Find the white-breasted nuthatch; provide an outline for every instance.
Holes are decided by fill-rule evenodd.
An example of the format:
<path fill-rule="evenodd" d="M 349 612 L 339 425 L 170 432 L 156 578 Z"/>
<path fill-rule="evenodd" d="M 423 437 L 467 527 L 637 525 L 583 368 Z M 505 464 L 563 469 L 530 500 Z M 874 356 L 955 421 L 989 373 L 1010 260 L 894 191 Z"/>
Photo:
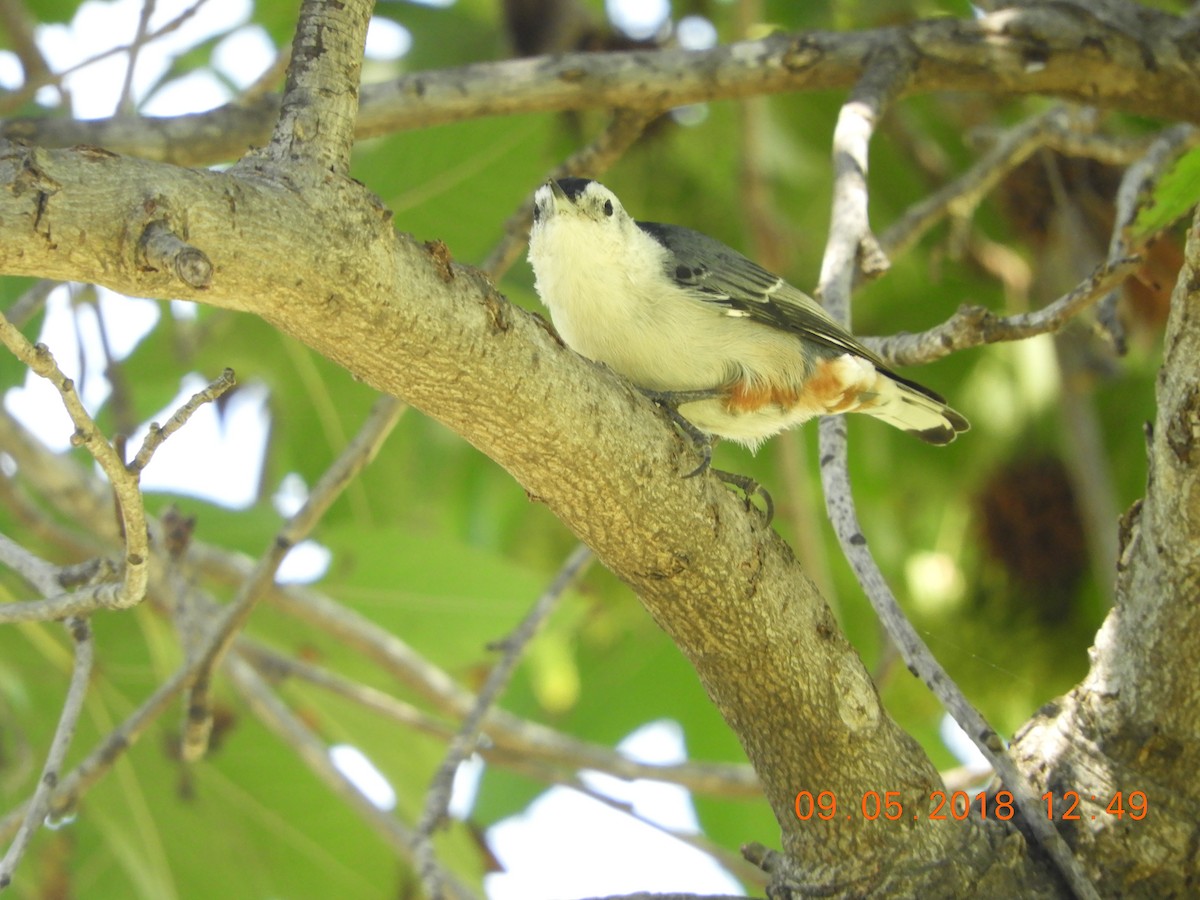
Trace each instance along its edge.
<path fill-rule="evenodd" d="M 607 187 L 586 178 L 562 178 L 537 189 L 529 252 L 538 292 L 564 342 L 581 355 L 605 364 L 675 412 L 703 434 L 730 439 L 754 448 L 766 438 L 818 415 L 864 412 L 933 444 L 947 444 L 970 425 L 935 393 L 899 375 L 833 319 L 812 298 L 719 241 L 686 227 L 634 221 Z"/>

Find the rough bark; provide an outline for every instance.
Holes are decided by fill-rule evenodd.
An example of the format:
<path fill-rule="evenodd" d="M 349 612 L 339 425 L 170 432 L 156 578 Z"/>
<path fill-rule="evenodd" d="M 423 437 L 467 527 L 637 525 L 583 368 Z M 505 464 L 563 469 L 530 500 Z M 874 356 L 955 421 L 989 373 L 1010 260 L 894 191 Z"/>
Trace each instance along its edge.
<path fill-rule="evenodd" d="M 1147 424 L 1149 474 L 1145 499 L 1129 510 L 1122 521 L 1116 604 L 1096 638 L 1089 676 L 1075 691 L 1040 711 L 1013 743 L 1026 770 L 1058 800 L 1068 790 L 1079 794 L 1078 820 L 1063 821 L 1069 841 L 1102 872 L 1111 896 L 1162 897 L 1195 895 L 1200 875 L 1195 849 L 1200 840 L 1200 794 L 1195 779 L 1184 774 L 1200 767 L 1200 672 L 1195 663 L 1200 651 L 1200 540 L 1200 369 L 1200 221 L 1190 229 L 1184 266 L 1174 292 L 1157 392 L 1158 409 L 1154 425 Z M 1148 812 L 1144 818 L 1115 815 L 1117 794 L 1128 811 L 1131 792 L 1143 792 Z"/>
<path fill-rule="evenodd" d="M 784 34 L 697 51 L 670 49 L 599 54 L 578 53 L 474 64 L 452 69 L 418 73 L 363 87 L 356 134 L 361 138 L 481 117 L 610 107 L 659 111 L 690 103 L 789 92 L 848 89 L 862 77 L 866 61 L 880 48 L 905 55 L 912 69 L 907 95 L 946 91 L 973 91 L 997 96 L 1048 95 L 1170 119 L 1200 122 L 1200 19 L 1177 17 L 1131 5 L 1137 15 L 1115 16 L 1076 3 L 1056 2 L 998 11 L 977 20 L 938 19 L 867 31 Z M 117 118 L 86 121 L 58 118 L 16 119 L 0 124 L 0 137 L 51 147 L 90 145 L 181 165 L 203 165 L 233 158 L 267 141 L 279 111 L 279 97 L 268 95 L 248 104 L 232 103 L 206 113 L 169 118 Z"/>

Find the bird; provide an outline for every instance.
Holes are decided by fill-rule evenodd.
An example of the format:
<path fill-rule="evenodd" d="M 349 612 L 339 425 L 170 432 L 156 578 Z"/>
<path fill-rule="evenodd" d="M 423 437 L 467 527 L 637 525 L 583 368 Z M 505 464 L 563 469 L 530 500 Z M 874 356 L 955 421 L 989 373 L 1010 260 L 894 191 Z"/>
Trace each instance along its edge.
<path fill-rule="evenodd" d="M 767 438 L 819 415 L 863 412 L 932 444 L 944 445 L 969 428 L 969 422 L 932 390 L 898 374 L 825 311 L 813 298 L 718 240 L 687 227 L 633 220 L 612 190 L 589 178 L 566 177 L 547 181 L 536 190 L 528 254 L 538 294 L 565 344 L 580 355 L 609 367 L 667 409 L 685 432 L 708 448 L 698 473 L 708 466 L 713 439 L 722 438 L 756 449 Z"/>

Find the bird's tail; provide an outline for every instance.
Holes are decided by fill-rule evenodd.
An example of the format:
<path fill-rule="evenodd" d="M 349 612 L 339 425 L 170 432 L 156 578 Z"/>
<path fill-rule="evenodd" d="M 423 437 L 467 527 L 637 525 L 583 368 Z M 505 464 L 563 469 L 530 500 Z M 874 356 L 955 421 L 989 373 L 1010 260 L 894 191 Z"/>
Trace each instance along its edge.
<path fill-rule="evenodd" d="M 967 419 L 946 404 L 942 397 L 923 386 L 888 371 L 879 371 L 873 392 L 874 396 L 869 403 L 861 403 L 859 410 L 913 435 L 930 444 L 943 445 L 953 441 L 957 435 L 970 429 Z"/>

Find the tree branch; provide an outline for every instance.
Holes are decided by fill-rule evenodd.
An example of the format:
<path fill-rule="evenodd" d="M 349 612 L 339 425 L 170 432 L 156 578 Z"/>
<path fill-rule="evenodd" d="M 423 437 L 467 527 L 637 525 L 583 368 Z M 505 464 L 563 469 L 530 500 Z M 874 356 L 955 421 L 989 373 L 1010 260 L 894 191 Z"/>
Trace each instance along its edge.
<path fill-rule="evenodd" d="M 626 780 L 645 779 L 680 785 L 691 791 L 712 796 L 747 799 L 761 796 L 761 788 L 751 768 L 744 764 L 685 762 L 677 764 L 648 764 L 633 760 L 610 748 L 577 739 L 534 722 L 521 720 L 501 709 L 490 709 L 476 750 L 485 760 L 505 766 L 518 759 L 535 766 L 545 775 L 549 772 L 595 770 Z M 239 654 L 268 678 L 293 678 L 346 699 L 404 726 L 437 737 L 450 738 L 456 733 L 454 727 L 441 718 L 425 712 L 393 696 L 308 663 L 279 654 L 241 637 L 237 645 Z M 438 694 L 434 684 L 432 703 L 450 715 L 475 704 L 475 700 L 457 688 L 451 697 Z"/>
<path fill-rule="evenodd" d="M 785 545 L 714 478 L 680 478 L 696 466 L 689 447 L 630 385 L 564 349 L 538 318 L 509 305 L 482 276 L 393 229 L 389 218 L 368 193 L 348 180 L 334 178 L 301 193 L 233 172 L 191 171 L 88 151 L 11 148 L 0 156 L 0 177 L 16 187 L 0 194 L 0 271 L 97 282 L 137 296 L 170 296 L 254 312 L 386 393 L 393 393 L 440 420 L 492 457 L 594 549 L 604 565 L 632 586 L 655 619 L 692 663 L 719 710 L 735 726 L 789 842 L 807 840 L 792 808 L 798 785 L 817 784 L 847 799 L 884 786 L 926 798 L 937 777 L 927 762 L 914 779 L 912 741 L 884 712 L 860 661 Z M 202 291 L 138 265 L 133 250 L 148 224 L 165 213 L 181 236 L 215 262 L 212 284 Z M 870 860 L 891 864 L 893 832 L 862 830 L 845 833 L 861 845 L 860 876 Z M 156 185 L 154 215 L 145 209 L 145 184 Z M 953 845 L 960 846 L 968 830 L 953 822 Z M 354 241 L 328 241 L 329 233 L 354 234 Z"/>
<path fill-rule="evenodd" d="M 0 892 L 11 883 L 13 873 L 32 837 L 46 817 L 54 790 L 58 785 L 66 755 L 83 707 L 94 658 L 94 645 L 89 624 L 86 619 L 71 615 L 64 623 L 74 643 L 74 665 L 64 704 L 34 794 L 27 804 L 25 815 L 9 848 L 0 863 Z"/>
<path fill-rule="evenodd" d="M 348 173 L 354 134 L 364 42 L 373 4 L 372 0 L 349 0 L 331 4 L 323 0 L 305 0 L 301 5 L 281 107 L 266 154 L 276 161 L 307 162 L 341 175 Z"/>
<path fill-rule="evenodd" d="M 307 536 L 342 492 L 374 457 L 407 407 L 394 397 L 379 397 L 359 432 L 322 475 L 301 507 L 282 527 L 268 549 L 242 584 L 235 599 L 223 610 L 220 618 L 208 635 L 198 671 L 190 690 L 187 726 L 181 750 L 184 760 L 195 761 L 206 753 L 211 727 L 211 711 L 208 695 L 212 674 L 220 663 L 259 599 L 274 582 L 278 567 L 293 547 Z"/>
<path fill-rule="evenodd" d="M 1195 122 L 1200 114 L 1200 84 L 1189 43 L 1197 22 L 1141 7 L 1138 19 L 1116 22 L 1100 19 L 1079 2 L 1059 2 L 1036 7 L 1001 10 L 974 20 L 937 19 L 866 31 L 778 34 L 695 52 L 678 49 L 608 53 L 578 53 L 478 64 L 405 76 L 389 83 L 364 86 L 356 129 L 358 139 L 480 117 L 609 107 L 656 111 L 692 103 L 776 93 L 849 89 L 862 77 L 864 61 L 883 48 L 907 48 L 915 63 L 905 94 L 952 90 L 1010 96 L 1040 94 L 1148 115 Z M 246 107 L 236 102 L 199 115 L 128 120 L 15 119 L 0 126 L 0 136 L 49 147 L 102 146 L 116 152 L 185 165 L 202 165 L 238 157 L 246 147 L 265 144 L 279 113 L 279 97 L 265 97 Z"/>
<path fill-rule="evenodd" d="M 149 550 L 144 508 L 136 473 L 129 471 L 113 446 L 104 439 L 95 423 L 84 408 L 72 381 L 62 373 L 48 349 L 42 344 L 33 345 L 6 319 L 0 316 L 0 341 L 35 373 L 51 382 L 58 391 L 76 429 L 71 443 L 86 447 L 108 477 L 116 500 L 126 544 L 123 575 L 120 583 L 102 582 L 68 595 L 61 595 L 27 603 L 6 604 L 0 608 L 0 622 L 40 618 L 55 618 L 89 612 L 99 606 L 122 609 L 138 604 L 145 594 L 148 577 L 147 566 Z"/>
<path fill-rule="evenodd" d="M 558 574 L 517 627 L 500 645 L 503 655 L 489 673 L 478 693 L 473 707 L 452 739 L 430 786 L 416 830 L 414 854 L 421 877 L 431 898 L 442 895 L 441 870 L 437 864 L 432 835 L 445 818 L 450 801 L 454 778 L 460 766 L 475 750 L 486 715 L 508 683 L 523 652 L 570 585 L 580 576 L 594 558 L 590 549 L 581 543 L 563 565 Z"/>
<path fill-rule="evenodd" d="M 1200 674 L 1194 662 L 1200 649 L 1200 606 L 1195 601 L 1195 585 L 1200 582 L 1200 388 L 1200 373 L 1194 363 L 1200 353 L 1200 278 L 1200 220 L 1194 220 L 1188 232 L 1184 264 L 1176 284 L 1164 344 L 1164 358 L 1156 388 L 1157 412 L 1154 424 L 1146 428 L 1150 464 L 1145 497 L 1125 514 L 1120 524 L 1121 550 L 1117 570 L 1116 600 L 1089 653 L 1093 664 L 1084 684 L 1043 709 L 1013 741 L 1013 751 L 1057 798 L 1070 788 L 1081 797 L 1073 841 L 1094 860 L 1119 859 L 1128 852 L 1128 831 L 1121 827 L 1088 827 L 1089 818 L 1105 821 L 1114 798 L 1141 792 L 1149 813 L 1139 821 L 1138 841 L 1158 849 L 1152 864 L 1131 867 L 1117 863 L 1112 874 L 1143 896 L 1186 894 L 1197 877 L 1192 845 L 1181 836 L 1193 834 L 1200 793 L 1194 779 L 1177 777 L 1200 766 L 1200 747 L 1196 740 L 1196 722 L 1200 720 Z"/>
<path fill-rule="evenodd" d="M 286 745 L 294 750 L 311 770 L 342 799 L 358 812 L 404 857 L 410 857 L 414 846 L 414 833 L 394 816 L 375 806 L 331 761 L 327 746 L 270 689 L 249 664 L 234 655 L 229 658 L 229 670 L 240 693 L 254 712 Z M 441 872 L 440 883 L 444 889 L 438 900 L 474 900 L 476 895 L 451 873 Z"/>
<path fill-rule="evenodd" d="M 1118 286 L 1142 264 L 1141 256 L 1135 256 L 1106 261 L 1071 291 L 1041 309 L 1009 316 L 998 316 L 984 306 L 963 306 L 947 321 L 926 331 L 914 334 L 900 334 L 882 338 L 863 338 L 864 342 L 888 361 L 899 366 L 929 363 L 960 350 L 992 343 L 1019 340 L 1042 334 L 1056 332 L 1075 316 Z"/>

